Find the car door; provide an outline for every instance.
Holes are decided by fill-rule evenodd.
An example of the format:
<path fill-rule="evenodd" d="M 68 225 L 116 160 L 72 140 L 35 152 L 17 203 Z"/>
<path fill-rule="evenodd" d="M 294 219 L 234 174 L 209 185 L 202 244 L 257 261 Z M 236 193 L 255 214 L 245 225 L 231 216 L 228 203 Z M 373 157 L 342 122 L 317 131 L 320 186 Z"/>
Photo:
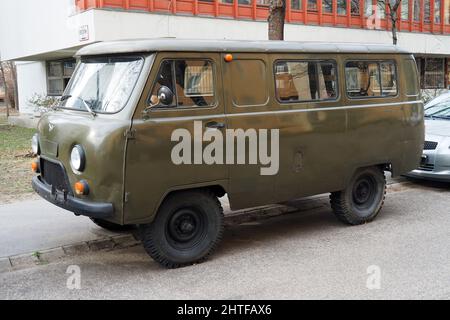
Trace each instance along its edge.
<path fill-rule="evenodd" d="M 125 176 L 125 193 L 124 214 L 126 223 L 149 222 L 165 195 L 174 190 L 213 184 L 227 185 L 228 173 L 226 166 L 217 162 L 206 164 L 203 158 L 203 151 L 210 142 L 201 140 L 206 131 L 220 134 L 227 128 L 222 97 L 222 80 L 218 53 L 159 53 L 156 57 L 144 94 L 133 118 L 132 133 L 127 146 Z M 172 102 L 166 99 L 173 92 Z M 181 150 L 181 146 L 188 146 Z"/>
<path fill-rule="evenodd" d="M 270 83 L 271 75 L 271 67 L 268 62 L 268 55 L 260 53 L 235 53 L 231 52 L 223 54 L 224 93 L 226 105 L 225 109 L 227 116 L 227 128 L 235 133 L 238 129 L 247 134 L 245 138 L 245 150 L 238 151 L 238 139 L 234 139 L 232 143 L 234 147 L 233 162 L 228 164 L 229 170 L 229 185 L 228 194 L 232 208 L 237 209 L 271 203 L 275 200 L 274 193 L 274 184 L 277 168 L 276 157 L 279 153 L 275 150 L 273 162 L 262 165 L 260 155 L 261 143 L 265 145 L 268 150 L 267 154 L 271 156 L 272 129 L 278 129 L 277 117 L 271 107 L 273 101 Z M 268 141 L 260 141 L 260 130 L 267 130 Z M 270 168 L 274 170 L 273 174 L 264 174 L 263 168 Z M 238 157 L 245 158 L 244 163 L 238 163 Z M 254 148 L 254 138 L 256 134 L 257 140 L 257 148 Z M 253 139 L 253 147 L 251 147 L 250 139 Z M 227 135 L 227 144 L 229 139 Z M 277 141 L 274 142 L 277 147 Z"/>

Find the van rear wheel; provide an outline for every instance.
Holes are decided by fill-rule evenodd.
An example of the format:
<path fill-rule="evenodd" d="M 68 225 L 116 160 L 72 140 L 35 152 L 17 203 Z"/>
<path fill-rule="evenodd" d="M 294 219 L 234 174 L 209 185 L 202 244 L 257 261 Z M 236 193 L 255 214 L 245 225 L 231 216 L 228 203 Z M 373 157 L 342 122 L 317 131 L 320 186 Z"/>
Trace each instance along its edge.
<path fill-rule="evenodd" d="M 149 224 L 141 225 L 141 234 L 143 246 L 149 255 L 157 262 L 163 266 L 169 268 L 177 268 L 202 262 L 213 252 L 222 238 L 223 230 L 223 210 L 220 203 L 214 194 L 206 190 L 194 190 L 181 192 L 170 195 L 162 204 L 153 222 Z"/>
<path fill-rule="evenodd" d="M 384 171 L 378 167 L 368 167 L 357 170 L 346 189 L 338 192 L 331 193 L 330 200 L 331 206 L 337 218 L 345 223 L 352 225 L 356 225 L 366 223 L 372 221 L 378 214 L 383 206 L 386 192 L 386 181 Z"/>

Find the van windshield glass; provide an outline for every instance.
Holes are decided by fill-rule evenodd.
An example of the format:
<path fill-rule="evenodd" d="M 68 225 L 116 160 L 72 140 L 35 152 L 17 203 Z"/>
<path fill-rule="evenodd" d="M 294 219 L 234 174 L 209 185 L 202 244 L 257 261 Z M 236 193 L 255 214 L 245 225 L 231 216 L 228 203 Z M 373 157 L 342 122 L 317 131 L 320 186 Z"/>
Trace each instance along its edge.
<path fill-rule="evenodd" d="M 79 65 L 69 85 L 65 91 L 61 101 L 60 107 L 72 109 L 86 110 L 90 112 L 111 113 L 117 112 L 123 108 L 127 102 L 136 83 L 143 66 L 143 59 L 138 57 L 103 57 L 95 58 L 83 59 Z"/>

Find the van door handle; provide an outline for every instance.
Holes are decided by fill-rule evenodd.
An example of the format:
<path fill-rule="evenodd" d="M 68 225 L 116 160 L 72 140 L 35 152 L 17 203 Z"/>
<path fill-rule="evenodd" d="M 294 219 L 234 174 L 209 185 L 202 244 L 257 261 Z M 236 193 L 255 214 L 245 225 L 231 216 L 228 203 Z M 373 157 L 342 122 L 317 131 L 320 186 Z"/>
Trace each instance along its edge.
<path fill-rule="evenodd" d="M 225 128 L 225 124 L 221 122 L 212 121 L 205 124 L 207 125 L 204 125 L 208 128 L 220 129 Z"/>

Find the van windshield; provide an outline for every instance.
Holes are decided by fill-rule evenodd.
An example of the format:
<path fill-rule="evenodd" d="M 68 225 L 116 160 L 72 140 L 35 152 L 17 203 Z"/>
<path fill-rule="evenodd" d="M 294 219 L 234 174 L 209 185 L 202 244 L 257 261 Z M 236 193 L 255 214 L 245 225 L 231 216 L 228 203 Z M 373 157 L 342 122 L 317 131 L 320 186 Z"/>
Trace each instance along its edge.
<path fill-rule="evenodd" d="M 114 113 L 120 111 L 126 104 L 133 90 L 143 66 L 143 59 L 139 57 L 98 57 L 94 58 L 83 59 L 80 63 L 69 85 L 66 89 L 61 99 L 60 107 L 71 109 L 85 110 L 94 113 Z"/>

